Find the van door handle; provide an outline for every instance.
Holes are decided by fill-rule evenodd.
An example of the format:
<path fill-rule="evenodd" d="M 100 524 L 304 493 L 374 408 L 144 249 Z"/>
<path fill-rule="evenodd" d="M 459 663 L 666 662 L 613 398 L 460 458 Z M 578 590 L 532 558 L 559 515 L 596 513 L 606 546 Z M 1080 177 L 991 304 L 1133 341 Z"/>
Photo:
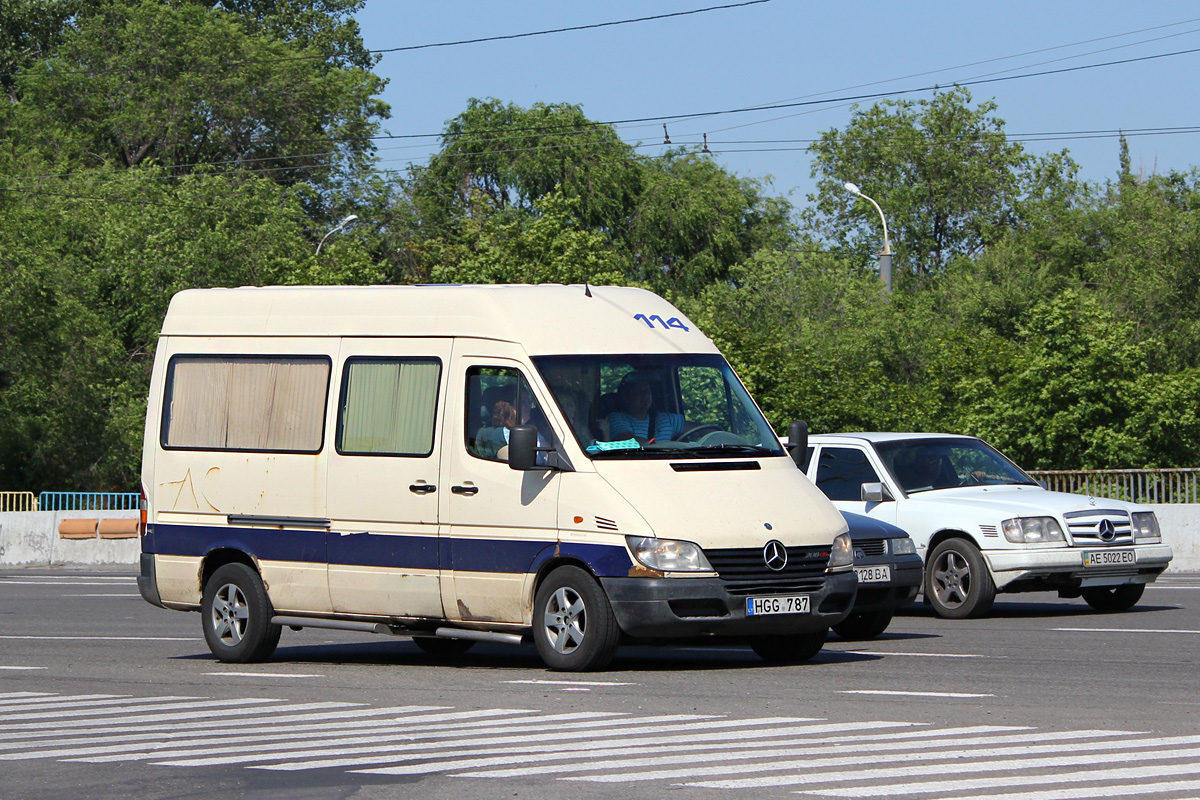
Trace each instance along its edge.
<path fill-rule="evenodd" d="M 435 485 L 425 484 L 413 484 L 409 486 L 411 492 L 421 495 L 428 494 L 435 492 L 437 487 Z"/>
<path fill-rule="evenodd" d="M 455 494 L 471 496 L 477 494 L 480 489 L 476 486 L 471 486 L 457 485 L 452 487 L 451 491 Z"/>

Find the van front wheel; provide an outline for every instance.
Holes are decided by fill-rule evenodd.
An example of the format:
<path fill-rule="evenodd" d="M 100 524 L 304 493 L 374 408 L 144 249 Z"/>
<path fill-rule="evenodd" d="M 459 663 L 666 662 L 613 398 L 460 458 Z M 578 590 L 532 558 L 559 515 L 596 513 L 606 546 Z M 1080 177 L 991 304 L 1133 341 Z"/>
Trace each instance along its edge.
<path fill-rule="evenodd" d="M 619 644 L 620 630 L 604 591 L 590 574 L 578 567 L 564 566 L 553 571 L 540 585 L 535 596 L 533 635 L 539 655 L 550 669 L 564 671 L 586 671 L 603 669 L 612 660 Z"/>
<path fill-rule="evenodd" d="M 273 610 L 261 578 L 253 569 L 241 563 L 230 563 L 218 568 L 205 584 L 201 607 L 204 636 L 211 651 L 220 661 L 232 663 L 247 663 L 263 661 L 269 658 L 277 646 L 282 628 L 270 622 Z"/>

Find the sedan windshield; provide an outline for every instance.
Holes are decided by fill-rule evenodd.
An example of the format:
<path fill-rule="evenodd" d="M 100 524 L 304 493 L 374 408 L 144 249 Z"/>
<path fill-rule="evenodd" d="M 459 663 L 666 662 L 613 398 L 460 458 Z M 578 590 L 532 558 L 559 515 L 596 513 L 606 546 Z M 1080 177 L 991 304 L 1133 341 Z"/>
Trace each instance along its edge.
<path fill-rule="evenodd" d="M 709 354 L 680 355 L 636 355 L 541 356 L 533 360 L 578 441 L 591 458 L 741 457 L 784 455 L 776 436 L 722 356 Z"/>
<path fill-rule="evenodd" d="M 878 443 L 876 447 L 883 462 L 899 485 L 909 494 L 932 490 L 975 485 L 1037 485 L 1035 481 L 1009 460 L 985 442 L 972 437 L 954 438 L 938 438 L 911 439 Z"/>

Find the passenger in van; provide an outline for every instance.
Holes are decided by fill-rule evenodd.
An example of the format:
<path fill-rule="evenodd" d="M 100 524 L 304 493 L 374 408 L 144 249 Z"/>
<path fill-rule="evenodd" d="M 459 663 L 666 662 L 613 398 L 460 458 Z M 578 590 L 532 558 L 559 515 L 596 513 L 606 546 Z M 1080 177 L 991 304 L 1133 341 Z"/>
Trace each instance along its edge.
<path fill-rule="evenodd" d="M 649 380 L 637 373 L 629 373 L 622 380 L 618 388 L 618 402 L 621 409 L 608 413 L 609 437 L 613 442 L 634 439 L 643 444 L 653 441 L 674 440 L 697 425 L 686 420 L 682 414 L 659 411 L 654 408 L 653 392 Z"/>
<path fill-rule="evenodd" d="M 494 460 L 505 460 L 510 428 L 517 424 L 518 416 L 516 408 L 509 402 L 505 400 L 498 400 L 493 404 L 491 425 L 481 428 L 476 435 L 474 448 L 475 454 L 483 458 Z M 501 450 L 505 450 L 505 454 L 501 455 Z"/>

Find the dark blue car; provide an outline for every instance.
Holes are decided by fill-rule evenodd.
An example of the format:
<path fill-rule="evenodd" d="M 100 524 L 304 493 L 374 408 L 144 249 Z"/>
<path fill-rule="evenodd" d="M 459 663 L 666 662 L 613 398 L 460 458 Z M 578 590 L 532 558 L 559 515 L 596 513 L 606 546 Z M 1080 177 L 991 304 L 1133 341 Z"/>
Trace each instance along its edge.
<path fill-rule="evenodd" d="M 882 633 L 889 625 L 895 610 L 914 601 L 922 582 L 922 561 L 907 533 L 898 527 L 866 516 L 843 511 L 855 551 L 854 569 L 859 578 L 857 597 L 850 615 L 832 628 L 841 638 L 851 640 L 871 639 Z"/>

